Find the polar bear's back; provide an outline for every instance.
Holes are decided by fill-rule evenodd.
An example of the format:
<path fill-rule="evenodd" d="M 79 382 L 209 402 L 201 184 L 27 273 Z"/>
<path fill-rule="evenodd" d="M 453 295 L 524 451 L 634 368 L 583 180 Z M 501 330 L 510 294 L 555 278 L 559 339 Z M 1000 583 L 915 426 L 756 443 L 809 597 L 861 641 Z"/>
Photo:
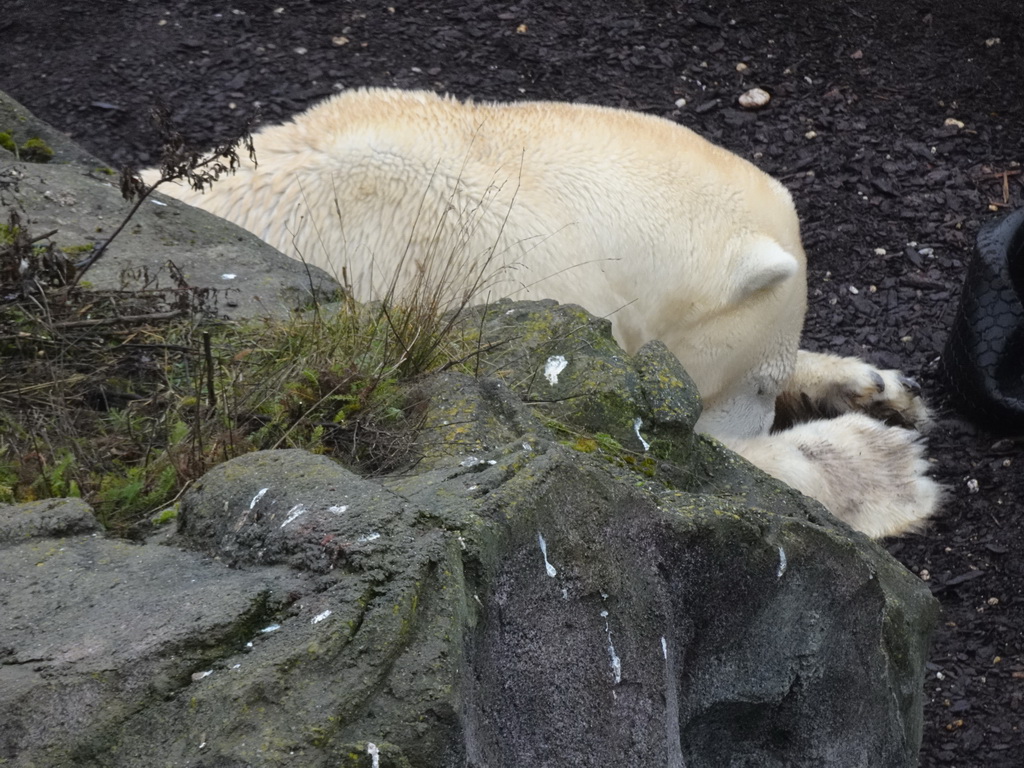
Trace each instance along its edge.
<path fill-rule="evenodd" d="M 424 91 L 365 89 L 340 93 L 283 124 L 265 128 L 254 136 L 258 167 L 248 164 L 203 196 L 181 187 L 170 193 L 238 223 L 285 252 L 338 273 L 343 265 L 358 294 L 366 299 L 403 254 L 421 255 L 426 249 L 464 249 L 472 259 L 488 252 L 509 279 L 503 290 L 518 286 L 521 294 L 574 300 L 578 278 L 562 271 L 584 261 L 603 264 L 618 289 L 599 299 L 591 285 L 588 308 L 603 313 L 636 299 L 638 274 L 657 269 L 664 279 L 694 273 L 693 259 L 713 250 L 730 259 L 730 240 L 745 231 L 767 235 L 802 259 L 795 211 L 784 187 L 746 161 L 666 119 L 607 107 L 552 102 L 488 103 L 463 102 Z"/>
<path fill-rule="evenodd" d="M 380 298 L 392 284 L 400 291 L 443 274 L 454 292 L 475 285 L 477 299 L 550 298 L 581 305 L 594 314 L 612 317 L 616 338 L 630 352 L 649 339 L 662 339 L 685 364 L 712 409 L 719 398 L 748 402 L 776 390 L 792 369 L 806 301 L 805 262 L 795 210 L 786 188 L 747 162 L 668 119 L 596 106 L 543 102 L 500 104 L 463 102 L 426 92 L 371 89 L 340 93 L 283 124 L 262 129 L 254 137 L 258 167 L 245 160 L 237 173 L 219 181 L 204 196 L 179 186 L 170 193 L 243 226 L 286 253 L 344 277 L 360 300 Z M 772 404 L 757 401 L 759 419 L 770 419 Z"/>

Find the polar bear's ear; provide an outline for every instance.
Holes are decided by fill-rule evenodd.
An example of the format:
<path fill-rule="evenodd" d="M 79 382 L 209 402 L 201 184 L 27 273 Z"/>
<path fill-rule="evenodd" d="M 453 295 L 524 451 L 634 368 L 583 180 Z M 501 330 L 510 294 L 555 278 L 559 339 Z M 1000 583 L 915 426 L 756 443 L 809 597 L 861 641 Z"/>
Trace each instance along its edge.
<path fill-rule="evenodd" d="M 775 286 L 793 277 L 799 272 L 800 264 L 797 258 L 772 239 L 765 237 L 757 237 L 747 242 L 736 261 L 731 279 L 731 303 L 740 304 L 753 294 Z"/>

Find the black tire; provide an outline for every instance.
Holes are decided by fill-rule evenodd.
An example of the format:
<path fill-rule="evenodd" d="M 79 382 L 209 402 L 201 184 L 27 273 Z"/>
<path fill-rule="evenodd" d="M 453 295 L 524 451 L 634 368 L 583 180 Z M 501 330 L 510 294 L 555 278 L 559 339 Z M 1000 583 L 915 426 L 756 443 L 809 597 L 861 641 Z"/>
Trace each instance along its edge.
<path fill-rule="evenodd" d="M 992 430 L 1000 432 L 1024 432 L 1024 288 L 1024 208 L 983 228 L 977 238 L 974 256 L 967 270 L 961 300 L 942 359 L 941 370 L 955 404 L 963 412 Z"/>

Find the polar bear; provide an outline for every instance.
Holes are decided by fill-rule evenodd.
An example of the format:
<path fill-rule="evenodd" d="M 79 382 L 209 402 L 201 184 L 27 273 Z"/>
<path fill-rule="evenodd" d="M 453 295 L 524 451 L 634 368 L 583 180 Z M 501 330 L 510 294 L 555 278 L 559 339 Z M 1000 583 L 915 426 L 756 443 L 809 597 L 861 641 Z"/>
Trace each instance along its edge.
<path fill-rule="evenodd" d="M 669 120 L 620 109 L 554 102 L 472 103 L 423 91 L 361 89 L 339 93 L 287 122 L 254 134 L 257 165 L 249 161 L 202 193 L 180 185 L 163 185 L 160 190 L 237 223 L 285 253 L 342 276 L 362 301 L 438 276 L 431 270 L 448 269 L 446 280 L 482 301 L 497 298 L 553 298 L 610 318 L 617 341 L 630 354 L 647 341 L 660 338 L 681 361 L 700 390 L 705 407 L 696 428 L 720 440 L 758 466 L 818 500 L 844 521 L 874 538 L 918 529 L 937 507 L 940 489 L 930 478 L 917 431 L 929 418 L 914 383 L 895 371 L 877 370 L 861 360 L 797 351 L 806 309 L 806 263 L 793 199 L 782 184 L 743 159 Z M 777 404 L 793 427 L 775 432 Z"/>

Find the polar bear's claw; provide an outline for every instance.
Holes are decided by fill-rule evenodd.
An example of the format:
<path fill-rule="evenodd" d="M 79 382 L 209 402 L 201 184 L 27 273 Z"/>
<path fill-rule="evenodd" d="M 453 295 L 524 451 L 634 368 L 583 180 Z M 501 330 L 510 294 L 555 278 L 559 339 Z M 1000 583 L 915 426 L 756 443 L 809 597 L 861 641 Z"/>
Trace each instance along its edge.
<path fill-rule="evenodd" d="M 802 351 L 798 354 L 796 370 L 777 401 L 777 428 L 818 418 L 829 418 L 848 413 L 863 413 L 889 425 L 925 431 L 931 422 L 929 410 L 921 395 L 921 386 L 917 381 L 895 370 L 881 370 L 859 359 Z"/>

